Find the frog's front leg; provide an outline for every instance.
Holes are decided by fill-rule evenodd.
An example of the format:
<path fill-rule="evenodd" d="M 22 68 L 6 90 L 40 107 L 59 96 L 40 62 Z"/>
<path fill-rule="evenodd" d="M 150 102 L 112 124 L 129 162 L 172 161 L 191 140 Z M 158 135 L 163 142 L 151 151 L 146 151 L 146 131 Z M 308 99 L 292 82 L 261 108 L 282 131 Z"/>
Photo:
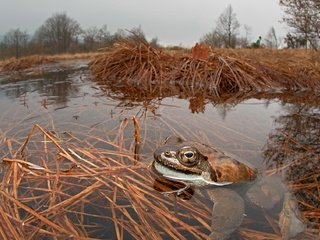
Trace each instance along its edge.
<path fill-rule="evenodd" d="M 244 201 L 239 194 L 232 190 L 227 188 L 215 188 L 208 193 L 214 204 L 212 212 L 212 216 L 211 233 L 208 239 L 220 239 L 218 240 L 228 239 L 231 235 L 242 223 L 245 211 Z"/>

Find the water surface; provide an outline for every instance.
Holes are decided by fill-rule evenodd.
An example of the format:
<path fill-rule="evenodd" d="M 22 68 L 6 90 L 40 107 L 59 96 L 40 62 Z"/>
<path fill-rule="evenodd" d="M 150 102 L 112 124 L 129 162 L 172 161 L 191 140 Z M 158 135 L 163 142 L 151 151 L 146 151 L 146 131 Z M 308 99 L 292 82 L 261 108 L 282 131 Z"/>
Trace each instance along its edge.
<path fill-rule="evenodd" d="M 219 102 L 197 95 L 193 96 L 180 94 L 171 96 L 162 95 L 158 96 L 126 92 L 122 89 L 96 82 L 86 67 L 51 71 L 31 76 L 24 76 L 12 79 L 8 76 L 1 77 L 0 94 L 0 115 L 1 151 L 2 157 L 12 157 L 13 153 L 23 142 L 34 124 L 38 124 L 46 130 L 61 134 L 69 133 L 80 138 L 75 144 L 80 147 L 90 144 L 98 148 L 104 147 L 101 139 L 118 144 L 129 151 L 133 152 L 134 134 L 133 115 L 140 121 L 141 145 L 139 149 L 139 161 L 147 166 L 152 162 L 154 149 L 160 145 L 165 137 L 175 134 L 187 139 L 200 141 L 236 155 L 262 170 L 277 169 L 283 180 L 293 192 L 308 225 L 306 233 L 316 234 L 314 229 L 320 226 L 319 185 L 314 185 L 319 179 L 320 116 L 318 96 L 295 98 L 294 94 L 281 96 L 277 95 L 243 98 L 237 101 Z M 101 205 L 89 207 L 83 206 L 82 210 L 88 214 L 82 219 L 71 217 L 87 236 L 103 239 L 116 239 L 115 215 L 119 220 L 118 225 L 125 224 L 127 215 L 123 213 L 112 213 L 109 206 L 102 210 L 103 202 L 100 195 L 96 195 L 94 205 Z M 171 195 L 164 195 L 153 189 L 152 183 L 154 176 L 148 169 L 142 173 L 149 177 L 145 188 L 163 198 L 176 200 L 174 206 L 168 207 L 173 215 L 192 225 L 199 222 L 185 216 L 188 210 L 183 209 L 184 201 Z M 243 229 L 251 228 L 259 233 L 264 232 L 277 235 L 274 229 L 261 227 L 268 224 L 268 220 L 260 210 L 250 209 L 250 218 L 255 218 L 259 224 L 253 224 L 251 219 L 243 223 Z M 205 196 L 197 193 L 190 199 L 188 204 L 204 203 L 199 208 L 207 212 L 208 216 L 205 220 L 210 227 L 210 211 L 212 204 Z M 198 228 L 203 235 L 191 234 L 177 223 L 181 236 L 192 239 L 202 238 L 211 232 L 207 227 Z M 125 229 L 122 236 L 127 240 L 140 236 Z M 139 211 L 133 206 L 127 206 L 132 215 L 139 215 Z M 141 225 L 145 224 L 146 229 L 160 226 L 149 225 L 140 219 Z M 270 212 L 269 220 L 273 218 L 278 209 Z M 171 237 L 159 230 L 161 238 Z M 92 223 L 96 224 L 95 229 L 84 226 Z M 107 220 L 97 216 L 100 214 L 108 216 Z M 114 193 L 106 191 L 112 197 Z M 123 202 L 127 204 L 126 195 Z M 38 158 L 33 154 L 32 159 Z M 90 135 L 95 137 L 85 138 Z M 41 237 L 46 238 L 45 233 Z"/>

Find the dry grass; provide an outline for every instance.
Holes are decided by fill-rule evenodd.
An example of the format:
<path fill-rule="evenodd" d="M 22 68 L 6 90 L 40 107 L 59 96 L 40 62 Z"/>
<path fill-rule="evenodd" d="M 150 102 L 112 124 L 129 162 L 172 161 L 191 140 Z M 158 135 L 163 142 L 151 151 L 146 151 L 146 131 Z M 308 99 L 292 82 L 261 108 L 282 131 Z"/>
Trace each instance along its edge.
<path fill-rule="evenodd" d="M 298 51 L 296 56 L 293 51 L 279 50 L 227 50 L 215 49 L 210 55 L 208 59 L 200 59 L 190 54 L 171 54 L 166 51 L 154 49 L 146 42 L 142 42 L 137 45 L 130 42 L 121 42 L 117 44 L 112 52 L 96 57 L 91 63 L 91 69 L 93 74 L 98 80 L 117 85 L 131 85 L 140 87 L 151 90 L 178 85 L 186 89 L 199 90 L 205 90 L 213 95 L 220 95 L 226 93 L 244 92 L 253 91 L 266 91 L 282 89 L 319 89 L 320 77 L 319 57 L 313 53 L 309 54 Z"/>
<path fill-rule="evenodd" d="M 11 72 L 16 71 L 22 70 L 33 67 L 34 66 L 52 62 L 54 62 L 54 60 L 48 57 L 42 56 L 32 56 L 30 57 L 26 57 L 18 59 L 12 58 L 3 62 L 2 63 L 0 66 L 2 66 L 1 71 Z"/>
<path fill-rule="evenodd" d="M 184 212 L 176 216 L 174 208 L 179 200 L 172 201 L 172 197 L 164 197 L 152 188 L 154 178 L 145 164 L 137 162 L 136 153 L 128 150 L 115 143 L 87 135 L 84 140 L 64 132 L 60 137 L 51 132 L 47 132 L 39 126 L 35 124 L 26 140 L 21 145 L 19 149 L 9 157 L 2 159 L 7 163 L 5 173 L 1 181 L 0 196 L 1 202 L 6 204 L 0 204 L 0 233 L 1 239 L 36 239 L 47 238 L 64 239 L 71 237 L 78 239 L 96 239 L 107 234 L 112 238 L 123 239 L 130 236 L 136 239 L 142 239 L 148 235 L 152 239 L 173 238 L 188 239 L 184 236 L 191 236 L 198 240 L 206 237 L 209 228 L 210 216 L 208 207 L 202 202 L 197 200 L 195 205 L 187 202 L 178 208 Z M 123 121 L 116 141 L 124 141 L 123 131 L 129 121 Z M 136 118 L 134 124 L 136 131 L 135 140 L 140 139 Z M 186 212 L 192 214 L 196 223 L 188 224 L 190 217 Z M 81 147 L 77 146 L 84 142 L 88 143 Z M 140 144 L 134 141 L 133 145 Z M 12 143 L 6 142 L 8 146 Z"/>
<path fill-rule="evenodd" d="M 96 57 L 102 54 L 97 52 L 95 53 L 89 53 L 69 54 L 47 55 L 37 55 L 29 56 L 17 59 L 15 58 L 11 58 L 6 60 L 0 61 L 0 72 L 12 72 L 19 71 L 31 68 L 37 66 L 49 63 L 54 63 L 59 61 L 75 59 L 84 59 Z"/>
<path fill-rule="evenodd" d="M 319 90 L 320 68 L 320 54 L 316 51 L 308 49 L 238 49 L 234 50 L 230 49 L 224 49 L 223 52 L 228 55 L 236 57 L 243 60 L 248 61 L 257 66 L 259 66 L 276 81 L 277 81 L 286 88 L 304 88 L 313 89 L 315 88 Z"/>
<path fill-rule="evenodd" d="M 132 122 L 134 129 L 130 150 L 125 148 L 123 143 L 127 141 L 124 132 L 130 122 L 127 120 L 122 121 L 114 141 L 107 140 L 85 133 L 81 136 L 66 132 L 58 134 L 50 131 L 46 131 L 38 125 L 34 126 L 27 137 L 15 151 L 12 146 L 12 139 L 4 141 L 9 150 L 7 156 L 3 160 L 6 164 L 0 187 L 0 201 L 5 204 L 0 204 L 0 239 L 43 239 L 47 238 L 62 239 L 70 238 L 81 239 L 98 239 L 105 238 L 107 233 L 110 238 L 123 239 L 127 238 L 142 239 L 146 236 L 150 239 L 165 239 L 169 238 L 178 239 L 205 239 L 210 232 L 210 224 L 211 208 L 204 196 L 195 198 L 191 201 L 183 201 L 173 196 L 163 196 L 153 189 L 154 177 L 148 167 L 136 157 L 136 148 L 141 144 L 139 121 L 135 117 Z M 248 228 L 242 227 L 239 231 L 240 235 L 247 239 L 280 239 L 279 234 L 262 232 Z M 313 234 L 319 234 L 319 223 L 320 217 L 319 210 L 310 207 L 303 212 L 305 219 L 312 219 L 313 224 L 307 231 Z M 320 185 L 316 182 L 303 184 L 304 177 L 296 180 L 291 184 L 297 189 L 301 188 L 310 189 Z M 312 239 L 315 235 L 306 235 L 304 239 Z M 277 221 L 270 218 L 271 222 Z"/>

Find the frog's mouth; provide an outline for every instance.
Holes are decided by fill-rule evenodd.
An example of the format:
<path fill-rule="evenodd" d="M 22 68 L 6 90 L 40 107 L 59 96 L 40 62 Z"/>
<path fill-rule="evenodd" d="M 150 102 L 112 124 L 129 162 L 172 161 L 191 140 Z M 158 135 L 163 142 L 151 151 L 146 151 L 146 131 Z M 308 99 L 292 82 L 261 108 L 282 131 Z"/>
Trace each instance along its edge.
<path fill-rule="evenodd" d="M 190 171 L 181 171 L 165 165 L 154 160 L 153 165 L 153 169 L 163 177 L 170 180 L 174 181 L 183 182 L 194 185 L 210 185 L 223 186 L 231 184 L 231 182 L 216 182 L 209 180 L 202 174 L 198 174 L 194 172 Z"/>

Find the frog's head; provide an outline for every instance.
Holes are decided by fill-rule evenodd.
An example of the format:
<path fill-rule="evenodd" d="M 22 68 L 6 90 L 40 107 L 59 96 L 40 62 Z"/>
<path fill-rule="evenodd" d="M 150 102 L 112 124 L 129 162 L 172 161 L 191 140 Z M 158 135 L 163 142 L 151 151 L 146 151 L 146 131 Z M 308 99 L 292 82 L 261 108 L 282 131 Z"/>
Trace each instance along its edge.
<path fill-rule="evenodd" d="M 231 183 L 248 181 L 254 179 L 256 175 L 254 170 L 245 164 L 233 158 L 218 150 L 197 142 L 187 141 L 175 136 L 171 136 L 166 139 L 163 145 L 158 148 L 154 153 L 155 162 L 152 164 L 155 171 L 165 178 L 172 180 L 184 182 L 195 185 L 206 185 L 210 184 L 220 186 L 231 184 Z"/>

